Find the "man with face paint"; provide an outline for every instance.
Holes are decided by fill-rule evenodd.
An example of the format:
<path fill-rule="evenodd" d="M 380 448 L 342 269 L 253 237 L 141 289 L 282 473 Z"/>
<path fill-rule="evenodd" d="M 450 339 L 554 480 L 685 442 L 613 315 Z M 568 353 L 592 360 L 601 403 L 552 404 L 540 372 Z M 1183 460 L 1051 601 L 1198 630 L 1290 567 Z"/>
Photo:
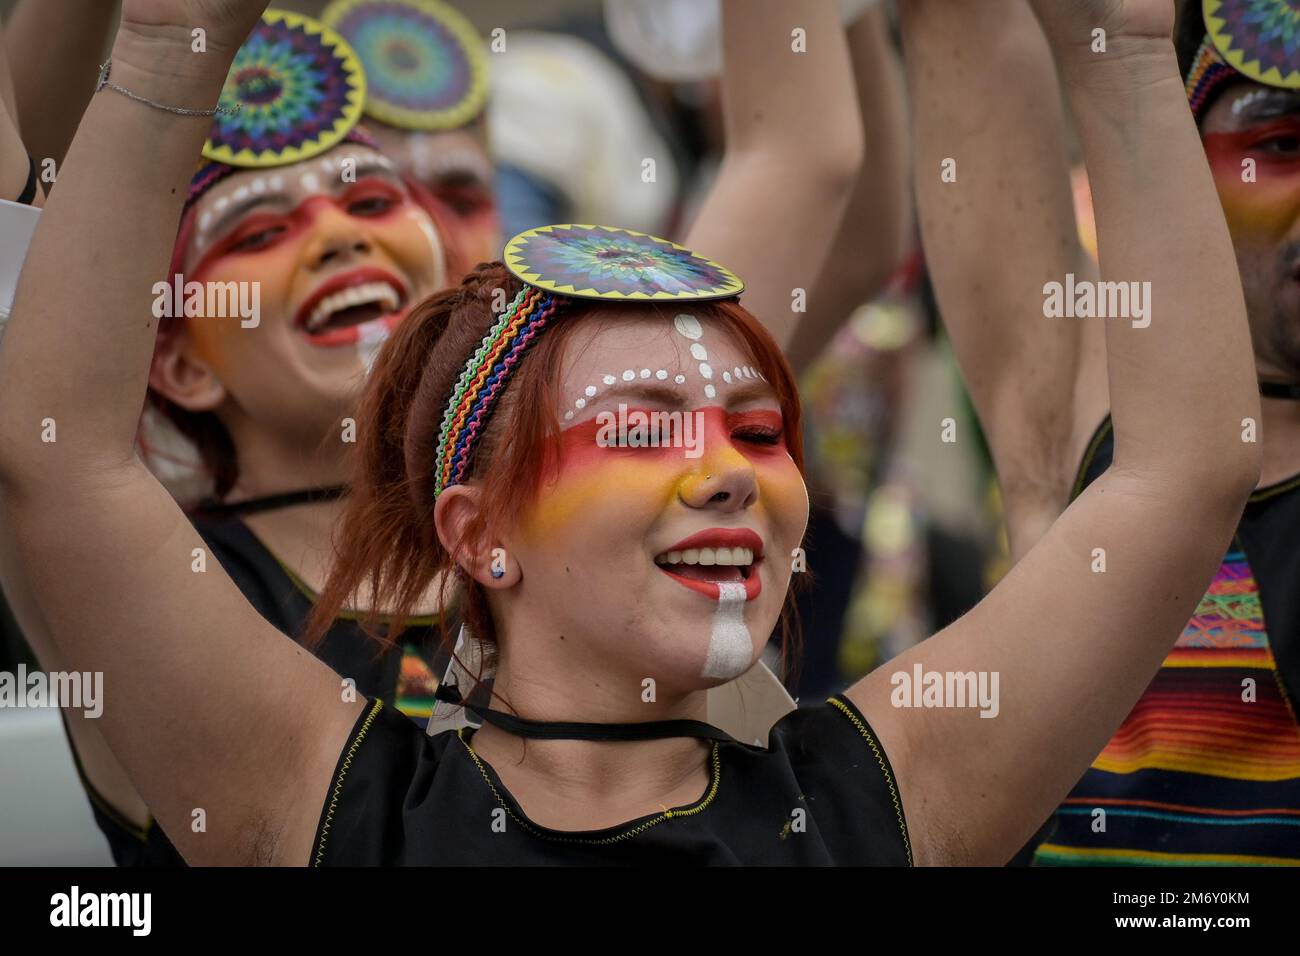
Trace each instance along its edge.
<path fill-rule="evenodd" d="M 1187 93 L 1231 235 L 1245 296 L 1261 396 L 1262 419 L 1240 421 L 1242 441 L 1263 443 L 1263 473 L 1214 580 L 1146 694 L 1022 857 L 1039 865 L 1300 864 L 1300 730 L 1293 705 L 1300 686 L 1300 408 L 1300 89 L 1300 58 L 1286 46 L 1300 24 L 1300 12 L 1284 0 L 1182 0 L 1175 40 Z M 921 169 L 958 156 L 957 183 L 920 176 L 920 206 L 940 305 L 987 435 L 1003 489 L 1013 558 L 1027 554 L 1056 515 L 1109 467 L 1124 436 L 1112 428 L 1102 349 L 1104 327 L 1143 319 L 1048 318 L 1043 306 L 1049 289 L 1095 283 L 1097 267 L 1080 248 L 1071 207 L 1064 118 L 1042 33 L 1024 0 L 995 0 L 977 5 L 937 0 L 915 0 L 904 7 L 904 33 L 916 98 Z M 922 59 L 959 44 L 983 51 L 942 72 L 919 69 Z M 1141 578 L 1148 572 L 1125 564 L 1123 554 L 1094 554 L 1095 571 Z M 989 233 L 1001 237 L 998 261 L 972 253 Z"/>

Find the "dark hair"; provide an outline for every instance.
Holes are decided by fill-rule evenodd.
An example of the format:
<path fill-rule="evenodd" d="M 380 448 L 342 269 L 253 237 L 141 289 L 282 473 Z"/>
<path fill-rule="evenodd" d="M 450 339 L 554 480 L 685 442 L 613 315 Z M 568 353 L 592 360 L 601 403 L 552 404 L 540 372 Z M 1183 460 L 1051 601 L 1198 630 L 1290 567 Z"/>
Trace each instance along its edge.
<path fill-rule="evenodd" d="M 1174 38 L 1180 75 L 1185 79 L 1192 66 L 1198 51 L 1207 34 L 1207 30 L 1204 20 L 1201 0 L 1180 0 Z"/>
<path fill-rule="evenodd" d="M 457 553 L 442 546 L 435 529 L 433 481 L 438 434 L 448 396 L 465 363 L 498 318 L 494 306 L 513 299 L 522 286 L 500 262 L 478 266 L 459 287 L 439 293 L 418 306 L 383 347 L 368 380 L 358 415 L 359 447 L 346 511 L 336 535 L 337 551 L 327 583 L 313 609 L 303 642 L 310 648 L 349 600 L 370 609 L 361 619 L 368 632 L 386 648 L 392 645 L 440 574 L 442 607 L 451 607 L 452 587 L 459 582 L 460 619 L 480 639 L 494 645 L 496 637 L 483 588 L 458 569 Z M 663 306 L 648 303 L 619 305 L 569 299 L 561 300 L 562 318 L 538 338 L 516 368 L 474 455 L 470 475 L 482 480 L 484 508 L 457 548 L 490 538 L 497 529 L 510 527 L 539 495 L 553 442 L 559 435 L 560 384 L 555 379 L 567 344 L 588 317 L 614 309 L 661 315 Z M 783 413 L 787 447 L 801 474 L 804 469 L 799 399 L 793 374 L 777 343 L 756 319 L 734 300 L 691 304 L 695 314 L 735 336 L 774 389 Z M 782 612 L 783 654 L 788 660 L 798 635 Z M 450 626 L 444 614 L 442 640 L 450 647 Z"/>

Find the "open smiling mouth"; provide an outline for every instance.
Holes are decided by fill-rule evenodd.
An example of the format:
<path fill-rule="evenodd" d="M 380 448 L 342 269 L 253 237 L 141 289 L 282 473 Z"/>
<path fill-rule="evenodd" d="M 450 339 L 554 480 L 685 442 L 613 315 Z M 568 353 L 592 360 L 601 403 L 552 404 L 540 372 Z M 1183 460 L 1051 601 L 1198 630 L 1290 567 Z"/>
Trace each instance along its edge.
<path fill-rule="evenodd" d="M 404 284 L 389 272 L 377 269 L 360 269 L 336 276 L 319 286 L 299 309 L 294 324 L 314 346 L 333 347 L 352 345 L 368 335 L 384 334 L 398 323 L 404 315 L 408 297 Z"/>
<path fill-rule="evenodd" d="M 763 540 L 754 532 L 747 529 L 712 529 L 691 536 L 656 557 L 655 562 L 661 571 L 679 583 L 716 601 L 722 598 L 724 584 L 742 585 L 746 601 L 752 601 L 759 595 L 762 586 L 758 568 L 763 558 Z"/>

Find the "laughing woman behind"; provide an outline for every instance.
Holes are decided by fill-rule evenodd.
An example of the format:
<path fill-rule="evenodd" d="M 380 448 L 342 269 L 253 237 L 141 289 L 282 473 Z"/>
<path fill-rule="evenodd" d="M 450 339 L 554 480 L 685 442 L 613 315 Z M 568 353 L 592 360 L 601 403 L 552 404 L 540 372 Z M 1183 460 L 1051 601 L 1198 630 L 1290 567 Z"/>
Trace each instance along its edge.
<path fill-rule="evenodd" d="M 808 508 L 800 464 L 799 409 L 789 370 L 726 272 L 681 250 L 620 233 L 555 233 L 526 237 L 507 258 L 532 284 L 522 286 L 498 265 L 421 304 L 384 348 L 366 393 L 365 453 L 324 603 L 359 591 L 409 605 L 440 570 L 450 570 L 467 586 L 466 617 L 476 636 L 496 647 L 494 707 L 481 730 L 426 736 L 379 701 L 347 701 L 337 673 L 273 632 L 217 569 L 191 571 L 198 538 L 161 486 L 131 456 L 154 328 L 109 320 L 88 308 L 102 243 L 133 243 L 137 303 L 118 303 L 108 317 L 142 313 L 167 238 L 132 226 L 176 214 L 179 200 L 150 189 L 137 219 L 111 200 L 144 176 L 185 183 L 185 150 L 154 156 L 141 144 L 190 137 L 197 149 L 203 128 L 119 97 L 101 97 L 91 106 L 33 248 L 0 359 L 0 575 L 23 576 L 65 667 L 106 672 L 105 734 L 145 798 L 191 863 L 567 862 L 1005 862 L 1116 729 L 1169 648 L 1219 560 L 1259 466 L 1240 419 L 1258 416 L 1239 282 L 1168 41 L 1170 0 L 1040 2 L 1067 83 L 1093 177 L 1108 278 L 1151 280 L 1158 312 L 1148 329 L 1108 328 L 1116 461 L 970 615 L 902 656 L 889 671 L 998 673 L 997 717 L 973 709 L 894 707 L 896 681 L 883 669 L 836 698 L 785 717 L 762 748 L 734 743 L 699 723 L 707 688 L 728 680 L 755 660 L 787 594 Z M 263 4 L 213 0 L 131 2 L 117 47 L 123 85 L 154 99 L 210 103 L 226 71 L 214 55 L 188 55 L 190 22 L 208 24 L 210 50 L 235 49 Z M 693 458 L 680 448 L 632 447 L 601 412 L 681 411 L 704 441 Z M 675 291 L 664 307 L 572 298 L 545 289 L 597 272 L 585 285 L 607 292 L 652 279 Z M 1090 57 L 1085 38 L 1107 29 L 1107 57 Z M 209 827 L 198 834 L 187 825 L 194 807 L 205 807 Z M 1112 574 L 1093 574 L 1094 548 L 1105 548 Z M 41 443 L 42 421 L 53 419 L 58 442 Z"/>

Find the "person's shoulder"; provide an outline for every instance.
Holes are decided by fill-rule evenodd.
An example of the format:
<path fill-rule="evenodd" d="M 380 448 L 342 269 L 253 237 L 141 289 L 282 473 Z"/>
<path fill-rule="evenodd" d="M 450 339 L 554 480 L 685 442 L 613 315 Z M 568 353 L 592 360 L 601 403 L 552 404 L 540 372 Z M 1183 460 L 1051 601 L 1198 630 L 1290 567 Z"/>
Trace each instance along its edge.
<path fill-rule="evenodd" d="M 310 864 L 314 866 L 333 865 L 389 865 L 408 861 L 408 843 L 419 838 L 411 822 L 424 818 L 424 805 L 449 747 L 457 743 L 456 731 L 448 731 L 431 736 L 395 708 L 379 700 L 367 701 L 342 749 L 322 809 Z"/>
<path fill-rule="evenodd" d="M 816 815 L 817 825 L 832 843 L 869 849 L 869 862 L 911 865 L 910 840 L 898 786 L 888 755 L 864 716 L 845 695 L 835 695 L 823 703 L 797 708 L 774 725 L 769 742 L 769 755 L 779 763 L 787 763 L 808 799 L 810 811 Z"/>

